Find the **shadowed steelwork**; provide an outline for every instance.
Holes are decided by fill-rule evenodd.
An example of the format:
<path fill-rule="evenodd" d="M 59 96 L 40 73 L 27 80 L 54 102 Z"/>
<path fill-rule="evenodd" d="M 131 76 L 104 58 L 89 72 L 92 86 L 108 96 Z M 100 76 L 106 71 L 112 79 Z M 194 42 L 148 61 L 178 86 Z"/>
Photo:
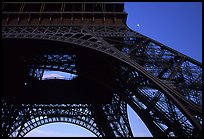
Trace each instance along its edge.
<path fill-rule="evenodd" d="M 33 3 L 19 2 L 3 2 L 2 7 L 3 68 L 3 87 L 2 108 L 2 136 L 8 136 L 17 137 L 24 136 L 29 132 L 35 128 L 48 123 L 57 122 L 66 122 L 76 124 L 85 128 L 100 137 L 106 136 L 113 137 L 133 137 L 127 115 L 127 103 L 137 113 L 149 129 L 153 136 L 184 136 L 188 137 L 195 136 L 199 137 L 202 136 L 202 72 L 201 63 L 170 48 L 127 27 L 126 22 L 127 13 L 124 12 L 124 3 L 101 3 L 53 2 L 45 3 L 37 2 Z M 45 70 L 58 71 L 77 75 L 72 80 L 52 79 L 43 80 L 42 78 Z"/>

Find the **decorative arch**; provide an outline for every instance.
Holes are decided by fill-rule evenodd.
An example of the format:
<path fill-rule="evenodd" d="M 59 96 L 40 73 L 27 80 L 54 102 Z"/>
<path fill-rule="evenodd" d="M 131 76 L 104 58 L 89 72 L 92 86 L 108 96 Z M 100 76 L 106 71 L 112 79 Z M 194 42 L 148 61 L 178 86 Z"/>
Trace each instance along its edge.
<path fill-rule="evenodd" d="M 44 125 L 51 123 L 62 122 L 74 124 L 82 127 L 86 129 L 91 132 L 98 137 L 102 137 L 101 133 L 98 130 L 95 123 L 93 121 L 93 125 L 91 125 L 86 121 L 82 119 L 77 118 L 61 117 L 52 117 L 46 118 L 42 117 L 44 118 L 33 121 L 35 122 L 29 121 L 28 121 L 24 124 L 24 128 L 20 130 L 22 131 L 16 134 L 20 135 L 17 137 L 23 137 L 30 132 L 36 128 L 41 126 Z M 14 132 L 12 132 L 14 133 L 10 136 L 12 136 L 16 133 Z"/>
<path fill-rule="evenodd" d="M 113 84 L 113 86 L 116 86 L 126 93 L 118 93 L 138 114 L 142 118 L 146 124 L 150 121 L 152 123 L 150 129 L 154 135 L 158 135 L 153 128 L 154 128 L 158 131 L 164 135 L 171 136 L 182 135 L 182 133 L 194 135 L 199 135 L 202 129 L 200 123 L 197 122 L 196 117 L 200 117 L 201 115 L 200 109 L 192 104 L 188 102 L 176 93 L 176 91 L 157 78 L 153 76 L 142 68 L 141 66 L 126 56 L 103 40 L 95 36 L 84 27 L 73 26 L 69 26 L 65 27 L 2 27 L 3 32 L 2 36 L 4 39 L 9 38 L 16 38 L 23 39 L 27 38 L 32 39 L 37 39 L 57 41 L 74 44 L 87 48 L 90 48 L 95 50 L 106 54 L 117 59 L 122 62 L 121 66 L 117 72 L 120 74 L 116 79 L 117 85 Z M 182 126 L 177 129 L 172 128 L 171 125 L 175 123 L 175 121 Z M 141 85 L 134 90 L 133 86 L 138 86 L 138 84 Z M 175 111 L 178 114 L 172 115 Z M 187 105 L 190 110 L 186 110 Z M 151 116 L 150 120 L 147 119 Z M 123 87 L 125 83 L 126 87 Z M 182 131 L 178 131 L 179 128 Z M 199 132 L 195 132 L 196 129 Z M 200 115 L 197 115 L 198 112 Z M 170 114 L 172 117 L 169 117 Z"/>
<path fill-rule="evenodd" d="M 12 137 L 22 137 L 34 129 L 42 125 L 55 122 L 65 122 L 75 124 L 80 126 L 88 130 L 94 134 L 98 137 L 104 136 L 102 131 L 100 131 L 90 109 L 90 106 L 86 104 L 33 104 L 35 105 L 29 104 L 20 104 L 20 110 L 18 107 L 19 104 L 11 106 L 16 111 L 15 115 L 16 114 L 20 115 L 13 121 L 14 123 L 12 127 L 9 132 L 9 136 Z M 3 102 L 6 103 L 8 102 Z"/>

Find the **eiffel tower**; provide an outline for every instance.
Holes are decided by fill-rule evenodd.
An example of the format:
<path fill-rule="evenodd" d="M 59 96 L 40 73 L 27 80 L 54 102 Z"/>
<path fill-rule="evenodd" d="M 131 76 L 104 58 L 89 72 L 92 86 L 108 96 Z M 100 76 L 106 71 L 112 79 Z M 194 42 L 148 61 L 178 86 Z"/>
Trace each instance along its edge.
<path fill-rule="evenodd" d="M 202 137 L 202 72 L 201 63 L 169 47 L 130 29 L 126 24 L 127 14 L 124 10 L 124 3 L 114 2 L 105 3 L 79 2 L 2 2 L 2 77 L 3 91 L 1 99 L 2 111 L 2 137 L 22 137 L 34 129 L 42 125 L 55 122 L 65 122 L 78 125 L 87 129 L 98 137 L 131 137 L 133 136 L 128 119 L 127 112 L 127 104 L 137 113 L 150 131 L 153 136 L 165 136 Z M 72 79 L 44 79 L 43 76 L 46 71 L 56 71 L 70 74 L 74 76 Z"/>

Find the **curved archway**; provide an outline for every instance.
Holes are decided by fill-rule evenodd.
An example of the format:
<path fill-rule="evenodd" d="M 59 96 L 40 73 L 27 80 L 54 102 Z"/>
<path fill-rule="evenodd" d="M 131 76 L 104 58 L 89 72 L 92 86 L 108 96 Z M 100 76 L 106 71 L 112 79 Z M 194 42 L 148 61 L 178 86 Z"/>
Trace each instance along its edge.
<path fill-rule="evenodd" d="M 102 41 L 98 40 L 97 40 L 94 42 L 83 40 L 82 40 L 78 38 L 64 37 L 67 34 L 61 34 L 61 37 L 51 36 L 45 33 L 42 37 L 38 34 L 20 34 L 20 36 L 15 36 L 16 34 L 14 33 L 13 35 L 7 36 L 4 35 L 5 38 L 29 38 L 46 39 L 50 40 L 66 42 L 79 45 L 80 46 L 84 46 L 88 48 L 91 48 L 109 55 L 125 63 L 134 69 L 136 69 L 136 75 L 140 75 L 147 80 L 149 80 L 145 82 L 149 82 L 153 83 L 150 85 L 154 85 L 158 87 L 163 96 L 167 96 L 168 100 L 175 104 L 174 107 L 178 107 L 175 109 L 179 110 L 180 113 L 185 113 L 181 115 L 183 116 L 186 115 L 187 119 L 197 128 L 200 129 L 200 125 L 199 124 L 195 122 L 193 115 L 186 110 L 185 109 L 184 104 L 188 104 L 187 102 L 180 97 L 178 99 L 173 95 L 175 95 L 174 90 L 173 90 L 156 78 L 154 77 L 143 69 L 143 68 L 136 63 L 132 61 L 126 57 L 121 54 L 120 52 L 115 49 L 111 47 L 108 46 L 110 45 L 104 46 L 102 45 Z M 128 98 L 126 96 L 126 101 L 131 103 L 130 107 L 134 107 L 135 104 L 133 100 L 131 101 L 130 99 L 137 96 L 133 96 L 132 94 L 132 98 Z M 157 111 L 159 109 L 162 111 L 159 107 L 157 107 Z M 142 91 L 145 91 L 143 90 L 139 92 L 142 94 Z M 148 103 L 148 98 L 146 98 L 146 99 Z M 150 114 L 151 111 L 150 110 L 148 114 Z M 162 130 L 166 132 L 166 129 Z M 75 36 L 76 34 L 72 35 Z M 135 109 L 133 110 L 136 110 L 136 106 Z M 177 100 L 179 99 L 180 101 Z M 145 104 L 148 105 L 150 104 Z"/>
<path fill-rule="evenodd" d="M 25 137 L 96 137 L 96 135 L 95 135 L 88 130 L 77 125 L 69 123 L 59 122 L 54 122 L 56 123 L 52 123 L 46 124 L 34 129 L 30 132 L 25 135 Z"/>
<path fill-rule="evenodd" d="M 96 125 L 93 121 L 92 124 L 94 125 L 90 125 L 87 121 L 80 118 L 76 118 L 60 117 L 54 117 L 46 118 L 42 117 L 40 120 L 40 118 L 36 118 L 35 117 L 35 122 L 32 121 L 33 119 L 31 121 L 27 121 L 24 125 L 23 130 L 22 128 L 21 132 L 17 133 L 18 134 L 16 135 L 20 137 L 24 136 L 36 128 L 38 128 L 39 127 L 50 123 L 63 122 L 74 124 L 84 128 L 91 132 L 95 135 L 99 137 L 101 137 L 102 136 L 96 127 L 95 127 Z M 14 136 L 14 134 L 17 134 L 15 133 L 14 133 L 10 136 Z"/>
<path fill-rule="evenodd" d="M 122 54 L 120 51 L 113 47 L 102 39 L 99 38 L 93 35 L 87 28 L 83 27 L 76 26 L 56 27 L 37 27 L 33 26 L 35 27 L 17 27 L 13 28 L 9 27 L 2 27 L 3 32 L 2 37 L 2 38 L 7 39 L 11 38 L 12 39 L 16 38 L 17 39 L 27 39 L 48 40 L 55 41 L 64 43 L 68 43 L 79 46 L 83 46 L 83 47 L 92 49 L 106 54 L 119 60 L 127 64 L 136 69 L 142 74 L 148 78 L 163 90 L 164 90 L 165 94 L 173 100 L 183 112 L 187 114 L 192 123 L 194 123 L 198 128 L 202 128 L 201 127 L 198 123 L 195 123 L 195 118 L 190 114 L 193 113 L 199 113 L 199 116 L 201 116 L 201 109 L 184 99 L 182 96 L 178 95 L 180 93 L 175 93 L 176 91 L 172 89 L 167 85 L 146 71 L 138 64 L 134 61 Z M 185 107 L 186 104 L 189 108 L 190 112 L 186 111 L 184 107 Z M 48 30 L 51 29 L 52 31 Z"/>
<path fill-rule="evenodd" d="M 50 123 L 37 127 L 26 134 L 25 137 L 95 137 L 95 135 L 91 133 L 87 130 L 85 130 L 77 125 L 69 123 L 60 122 L 56 122 L 54 123 Z M 148 129 L 144 124 L 137 114 L 128 106 L 128 117 L 129 121 L 134 137 L 152 137 L 151 133 L 148 130 Z M 135 117 L 137 119 L 135 120 Z M 53 132 L 55 133 L 52 133 Z"/>

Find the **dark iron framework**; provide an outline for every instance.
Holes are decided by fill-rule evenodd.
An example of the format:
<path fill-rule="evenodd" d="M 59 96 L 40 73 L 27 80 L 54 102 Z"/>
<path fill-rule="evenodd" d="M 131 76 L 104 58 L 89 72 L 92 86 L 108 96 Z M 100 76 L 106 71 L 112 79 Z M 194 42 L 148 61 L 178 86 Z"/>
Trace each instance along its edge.
<path fill-rule="evenodd" d="M 95 50 L 96 53 L 103 53 L 105 58 L 115 61 L 111 63 L 114 73 L 110 78 L 101 80 L 96 78 L 111 90 L 112 94 L 111 102 L 106 104 L 29 104 L 15 103 L 15 99 L 8 100 L 2 97 L 2 136 L 23 136 L 33 129 L 44 124 L 55 122 L 65 122 L 77 124 L 89 130 L 97 136 L 133 136 L 129 124 L 127 114 L 127 104 L 129 104 L 133 109 L 139 115 L 150 131 L 153 136 L 202 136 L 202 69 L 200 63 L 152 39 L 138 33 L 128 28 L 125 23 L 126 18 L 126 14 L 123 10 L 123 3 L 58 3 L 59 9 L 52 7 L 52 3 L 3 3 L 2 36 L 3 40 L 9 40 L 16 39 L 21 41 L 28 40 L 44 40 L 57 42 L 71 45 L 75 45 L 90 50 Z M 72 73 L 80 76 L 81 72 L 77 71 L 76 56 L 72 54 L 67 54 L 60 53 L 56 54 L 40 54 L 35 56 L 29 61 L 27 65 L 29 76 L 41 82 L 44 70 L 52 70 Z M 93 10 L 90 11 L 85 8 L 91 5 Z M 32 7 L 34 11 L 28 11 L 27 7 Z M 69 6 L 74 7 L 71 11 L 67 10 Z"/>

